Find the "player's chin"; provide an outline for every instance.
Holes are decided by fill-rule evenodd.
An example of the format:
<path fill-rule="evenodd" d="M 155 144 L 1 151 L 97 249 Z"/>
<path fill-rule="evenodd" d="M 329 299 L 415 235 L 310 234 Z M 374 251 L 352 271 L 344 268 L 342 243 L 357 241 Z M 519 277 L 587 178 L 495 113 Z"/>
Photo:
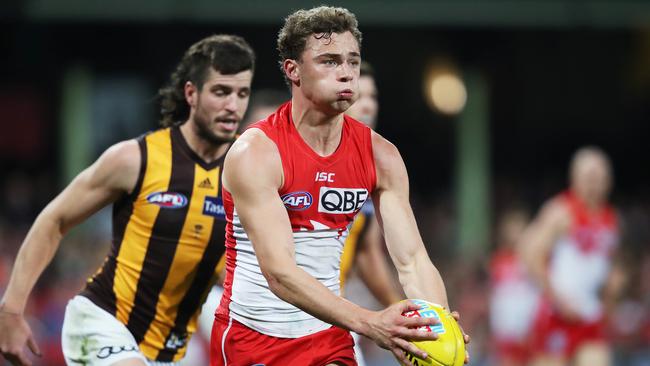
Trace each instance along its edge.
<path fill-rule="evenodd" d="M 233 141 L 235 140 L 237 135 L 235 130 L 235 132 L 229 133 L 224 135 L 223 138 L 225 140 L 229 141 Z"/>
<path fill-rule="evenodd" d="M 212 135 L 213 137 L 213 141 L 218 142 L 231 142 L 235 140 L 236 138 L 236 131 L 213 131 Z"/>
<path fill-rule="evenodd" d="M 353 103 L 353 99 L 338 99 L 332 104 L 333 109 L 340 113 L 342 113 L 346 111 L 351 107 Z"/>

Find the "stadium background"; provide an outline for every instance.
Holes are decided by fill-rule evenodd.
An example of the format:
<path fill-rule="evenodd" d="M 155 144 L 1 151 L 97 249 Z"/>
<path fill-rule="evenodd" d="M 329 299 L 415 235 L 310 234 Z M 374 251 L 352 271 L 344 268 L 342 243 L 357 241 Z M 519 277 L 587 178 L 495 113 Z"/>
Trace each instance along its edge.
<path fill-rule="evenodd" d="M 330 5 L 344 5 L 357 14 L 364 37 L 363 57 L 374 65 L 380 94 L 379 132 L 399 146 L 410 173 L 413 206 L 430 253 L 446 279 L 452 305 L 462 312 L 466 330 L 473 335 L 473 365 L 489 364 L 486 259 L 495 246 L 494 224 L 502 211 L 513 205 L 524 206 L 531 212 L 565 185 L 569 157 L 576 148 L 590 143 L 600 146 L 611 155 L 615 173 L 614 203 L 620 208 L 625 227 L 624 247 L 631 277 L 611 332 L 617 347 L 617 365 L 646 365 L 650 363 L 650 147 L 650 1 L 473 1 L 330 1 Z M 93 161 L 107 146 L 157 127 L 156 89 L 164 83 L 186 47 L 211 33 L 234 33 L 244 36 L 257 52 L 258 60 L 253 90 L 285 87 L 276 62 L 275 37 L 283 19 L 292 10 L 320 4 L 308 1 L 123 1 L 105 2 L 33 0 L 0 4 L 0 173 L 0 293 L 5 286 L 18 246 L 36 215 L 76 173 Z M 33 325 L 47 356 L 38 365 L 61 365 L 58 335 L 65 304 L 105 255 L 110 233 L 110 211 L 104 210 L 65 239 L 55 261 L 40 281 L 30 303 Z M 424 91 L 432 71 L 452 70 L 466 83 L 467 103 L 459 114 L 445 115 L 431 109 Z M 374 364 L 391 364 L 382 352 L 370 353 Z"/>

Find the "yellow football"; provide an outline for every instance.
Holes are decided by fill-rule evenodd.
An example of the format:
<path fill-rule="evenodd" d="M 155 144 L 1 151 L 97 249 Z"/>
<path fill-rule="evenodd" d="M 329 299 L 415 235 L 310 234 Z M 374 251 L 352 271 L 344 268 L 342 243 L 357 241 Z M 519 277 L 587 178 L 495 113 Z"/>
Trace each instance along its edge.
<path fill-rule="evenodd" d="M 429 355 L 426 360 L 421 359 L 412 354 L 407 353 L 408 359 L 416 366 L 463 366 L 465 358 L 465 345 L 462 332 L 457 322 L 445 308 L 437 304 L 418 299 L 408 299 L 413 303 L 421 307 L 417 310 L 411 311 L 402 314 L 407 317 L 430 317 L 438 319 L 441 323 L 431 326 L 420 327 L 424 330 L 431 332 L 436 332 L 440 337 L 434 341 L 410 341 L 415 345 Z"/>

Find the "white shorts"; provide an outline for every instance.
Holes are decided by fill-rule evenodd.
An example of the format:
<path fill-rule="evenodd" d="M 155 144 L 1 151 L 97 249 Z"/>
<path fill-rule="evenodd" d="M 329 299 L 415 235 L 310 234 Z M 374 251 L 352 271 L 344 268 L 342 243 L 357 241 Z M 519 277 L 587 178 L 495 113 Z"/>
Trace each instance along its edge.
<path fill-rule="evenodd" d="M 99 307 L 84 296 L 76 296 L 67 303 L 62 331 L 62 351 L 68 365 L 107 366 L 126 359 L 140 359 L 148 366 L 176 366 L 180 363 L 164 363 L 147 360 L 145 356 L 140 352 L 138 345 L 133 336 L 126 327 L 112 315 Z"/>

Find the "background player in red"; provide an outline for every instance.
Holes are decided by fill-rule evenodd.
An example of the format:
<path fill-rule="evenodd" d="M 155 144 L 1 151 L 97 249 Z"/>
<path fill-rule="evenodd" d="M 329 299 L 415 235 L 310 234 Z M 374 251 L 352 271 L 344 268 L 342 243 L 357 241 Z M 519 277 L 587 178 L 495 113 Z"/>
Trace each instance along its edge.
<path fill-rule="evenodd" d="M 570 362 L 577 366 L 590 366 L 607 365 L 611 364 L 611 356 L 605 333 L 606 317 L 619 289 L 609 285 L 619 269 L 613 266 L 619 243 L 619 225 L 616 213 L 607 201 L 612 184 L 611 162 L 603 151 L 594 147 L 586 147 L 578 150 L 573 157 L 570 166 L 570 188 L 547 202 L 522 237 L 520 247 L 533 277 L 541 287 L 545 301 L 540 307 L 533 331 L 533 365 L 566 365 Z"/>
<path fill-rule="evenodd" d="M 339 297 L 339 262 L 342 249 L 342 233 L 371 193 L 390 253 L 407 297 L 424 299 L 448 306 L 444 282 L 430 260 L 418 231 L 409 202 L 408 179 L 404 163 L 395 146 L 362 124 L 342 114 L 358 99 L 358 86 L 361 36 L 354 15 L 342 8 L 320 7 L 295 12 L 287 18 L 278 38 L 282 70 L 292 89 L 292 99 L 271 116 L 250 128 L 237 140 L 227 156 L 224 168 L 225 201 L 228 218 L 227 241 L 227 271 L 224 296 L 217 312 L 213 333 L 211 363 L 215 365 L 282 364 L 310 365 L 355 364 L 352 339 L 346 329 L 365 335 L 389 350 L 404 364 L 411 365 L 404 351 L 427 357 L 406 339 L 436 339 L 436 334 L 413 328 L 422 325 L 435 323 L 433 319 L 403 317 L 402 312 L 418 307 L 410 303 L 399 303 L 377 313 L 362 308 Z"/>
<path fill-rule="evenodd" d="M 528 215 L 523 208 L 510 208 L 501 215 L 497 228 L 497 249 L 492 255 L 489 265 L 490 281 L 490 322 L 491 344 L 494 365 L 505 366 L 523 366 L 527 364 L 530 348 L 529 339 L 530 333 L 539 302 L 539 290 L 530 277 L 517 248 L 522 234 L 528 223 Z"/>

